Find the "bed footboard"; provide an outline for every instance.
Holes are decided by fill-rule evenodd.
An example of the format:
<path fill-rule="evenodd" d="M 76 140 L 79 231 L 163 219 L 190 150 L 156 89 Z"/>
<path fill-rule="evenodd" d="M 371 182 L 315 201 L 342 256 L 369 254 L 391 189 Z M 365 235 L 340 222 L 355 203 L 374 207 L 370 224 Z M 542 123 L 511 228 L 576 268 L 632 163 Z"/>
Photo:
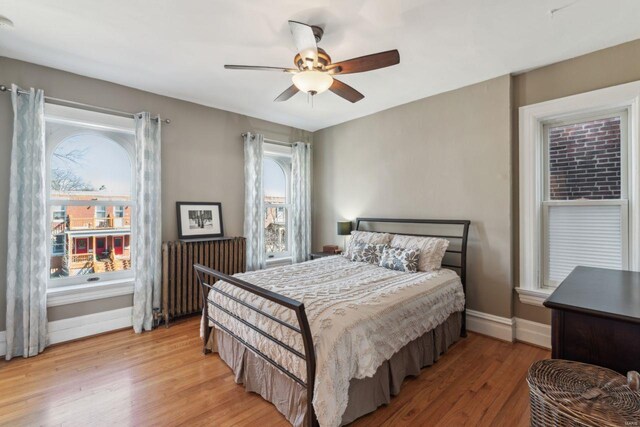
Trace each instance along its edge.
<path fill-rule="evenodd" d="M 312 336 L 305 310 L 303 303 L 217 271 L 199 264 L 193 264 L 202 290 L 204 324 L 203 353 L 208 353 L 206 345 L 211 332 L 209 321 L 231 336 L 258 355 L 270 364 L 306 389 L 307 395 L 307 418 L 309 426 L 317 426 L 318 422 L 312 405 L 315 378 L 316 360 Z M 306 365 L 307 380 L 304 381 L 221 324 L 209 315 L 209 306 L 222 311 L 266 338 L 305 361 Z M 207 299 L 210 291 L 215 292 L 240 304 L 288 328 L 297 333 L 301 334 L 304 347 L 304 354 L 282 342 L 268 333 L 216 303 Z M 299 325 L 291 325 L 214 286 L 216 280 L 220 280 L 294 311 Z"/>

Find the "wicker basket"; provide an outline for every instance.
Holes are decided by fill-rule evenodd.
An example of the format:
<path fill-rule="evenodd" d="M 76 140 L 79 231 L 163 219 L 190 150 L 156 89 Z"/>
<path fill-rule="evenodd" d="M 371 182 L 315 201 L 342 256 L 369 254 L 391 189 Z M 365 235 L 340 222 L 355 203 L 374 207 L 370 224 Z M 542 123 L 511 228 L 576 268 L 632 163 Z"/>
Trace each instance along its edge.
<path fill-rule="evenodd" d="M 530 367 L 527 379 L 530 390 L 531 412 L 531 426 L 617 426 L 640 426 L 640 395 L 639 386 L 640 378 L 637 371 L 630 371 L 627 378 L 609 369 L 578 362 L 554 359 L 538 361 Z"/>

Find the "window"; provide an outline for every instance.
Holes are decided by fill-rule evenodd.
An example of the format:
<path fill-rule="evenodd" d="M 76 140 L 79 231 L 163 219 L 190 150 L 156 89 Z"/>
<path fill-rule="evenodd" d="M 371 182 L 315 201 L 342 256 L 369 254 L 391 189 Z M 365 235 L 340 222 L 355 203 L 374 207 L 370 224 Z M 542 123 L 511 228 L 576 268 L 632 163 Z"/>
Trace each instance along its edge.
<path fill-rule="evenodd" d="M 105 206 L 96 206 L 95 209 L 95 217 L 99 219 L 102 219 L 107 217 L 107 207 Z"/>
<path fill-rule="evenodd" d="M 640 81 L 520 108 L 519 166 L 520 230 L 520 283 L 516 289 L 522 302 L 540 305 L 553 289 L 578 265 L 606 268 L 639 270 L 640 266 L 640 188 L 635 171 L 640 167 L 640 146 L 637 132 L 628 131 L 639 127 Z"/>
<path fill-rule="evenodd" d="M 290 157 L 280 151 L 272 152 L 266 149 L 263 164 L 264 198 L 265 216 L 264 240 L 267 259 L 290 257 L 290 216 L 291 212 L 290 197 L 290 185 L 291 163 Z"/>
<path fill-rule="evenodd" d="M 54 255 L 63 256 L 65 251 L 65 238 L 64 234 L 53 234 L 52 237 L 52 255 Z"/>
<path fill-rule="evenodd" d="M 66 207 L 64 206 L 52 206 L 52 220 L 55 221 L 65 221 L 66 217 Z"/>
<path fill-rule="evenodd" d="M 577 265 L 619 269 L 627 267 L 627 175 L 627 155 L 626 110 L 594 117 L 583 117 L 571 120 L 549 121 L 544 126 L 545 147 L 543 215 L 544 241 L 542 257 L 543 261 L 543 286 L 553 288 L 560 284 Z"/>
<path fill-rule="evenodd" d="M 48 186 L 49 190 L 48 205 L 51 221 L 51 251 L 49 261 L 49 288 L 76 285 L 103 280 L 132 279 L 132 254 L 129 245 L 123 245 L 132 239 L 131 214 L 135 206 L 131 196 L 133 185 L 132 158 L 134 137 L 133 120 L 47 104 L 45 108 L 46 128 Z"/>

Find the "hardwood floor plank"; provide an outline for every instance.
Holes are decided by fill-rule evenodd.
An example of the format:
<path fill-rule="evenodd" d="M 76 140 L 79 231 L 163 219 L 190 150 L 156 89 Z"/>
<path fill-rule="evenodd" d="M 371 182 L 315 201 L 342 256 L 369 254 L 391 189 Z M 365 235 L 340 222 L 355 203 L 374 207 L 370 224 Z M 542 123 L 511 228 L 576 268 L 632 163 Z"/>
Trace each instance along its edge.
<path fill-rule="evenodd" d="M 128 425 L 143 426 L 237 426 L 242 425 L 287 426 L 288 422 L 271 404 L 237 384 L 229 367 L 216 354 L 202 355 L 199 334 L 199 317 L 179 321 L 166 328 L 138 335 L 128 329 L 51 347 L 35 358 L 0 361 L 0 425 L 23 426 L 39 425 L 46 426 Z M 457 343 L 432 366 L 424 369 L 418 377 L 405 379 L 401 393 L 392 399 L 390 404 L 354 422 L 353 426 L 479 425 L 494 426 L 526 426 L 529 422 L 529 397 L 525 378 L 528 367 L 533 361 L 549 357 L 549 351 L 519 343 L 512 344 L 471 333 L 468 337 Z"/>

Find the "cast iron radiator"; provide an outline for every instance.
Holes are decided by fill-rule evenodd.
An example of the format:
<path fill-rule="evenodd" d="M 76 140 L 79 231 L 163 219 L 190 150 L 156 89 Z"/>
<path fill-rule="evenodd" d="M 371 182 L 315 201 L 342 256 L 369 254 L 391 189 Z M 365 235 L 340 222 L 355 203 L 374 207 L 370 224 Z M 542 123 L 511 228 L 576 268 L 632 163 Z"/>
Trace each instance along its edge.
<path fill-rule="evenodd" d="M 162 246 L 162 312 L 159 316 L 168 327 L 170 319 L 202 312 L 202 289 L 198 282 L 193 265 L 197 263 L 229 275 L 246 271 L 245 247 L 246 243 L 244 236 L 227 239 L 196 242 L 176 241 L 164 242 Z"/>

